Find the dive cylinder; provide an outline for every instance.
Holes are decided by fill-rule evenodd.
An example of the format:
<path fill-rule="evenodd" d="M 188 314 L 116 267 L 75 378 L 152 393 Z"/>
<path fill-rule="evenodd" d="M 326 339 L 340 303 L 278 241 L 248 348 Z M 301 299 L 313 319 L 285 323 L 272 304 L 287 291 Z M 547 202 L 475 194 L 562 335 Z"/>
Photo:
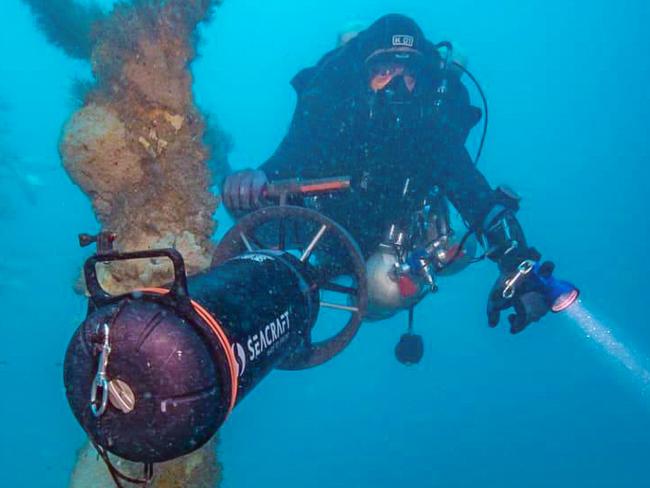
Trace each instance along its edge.
<path fill-rule="evenodd" d="M 400 261 L 394 249 L 388 244 L 380 244 L 377 250 L 367 261 L 368 293 L 368 306 L 365 319 L 370 321 L 383 320 L 391 317 L 401 310 L 407 309 L 417 304 L 426 294 L 426 283 L 412 275 L 401 275 L 397 272 L 400 265 Z"/>

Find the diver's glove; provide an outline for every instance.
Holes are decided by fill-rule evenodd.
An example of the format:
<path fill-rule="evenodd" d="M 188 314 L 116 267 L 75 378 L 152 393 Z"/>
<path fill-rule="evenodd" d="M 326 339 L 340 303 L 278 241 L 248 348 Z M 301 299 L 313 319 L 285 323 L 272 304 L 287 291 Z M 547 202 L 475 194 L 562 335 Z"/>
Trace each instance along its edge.
<path fill-rule="evenodd" d="M 547 279 L 551 278 L 554 268 L 554 263 L 547 261 L 536 268 L 536 263 L 531 260 L 523 260 L 513 273 L 502 274 L 497 280 L 490 293 L 487 306 L 488 324 L 492 327 L 496 327 L 500 319 L 500 312 L 511 307 L 515 310 L 508 317 L 511 333 L 515 334 L 525 329 L 528 325 L 541 319 L 550 309 L 542 281 L 537 276 Z"/>
<path fill-rule="evenodd" d="M 268 182 L 266 174 L 260 170 L 243 170 L 229 175 L 224 181 L 222 193 L 224 203 L 227 209 L 236 215 L 240 214 L 244 211 L 251 210 L 259 207 L 266 186 Z"/>

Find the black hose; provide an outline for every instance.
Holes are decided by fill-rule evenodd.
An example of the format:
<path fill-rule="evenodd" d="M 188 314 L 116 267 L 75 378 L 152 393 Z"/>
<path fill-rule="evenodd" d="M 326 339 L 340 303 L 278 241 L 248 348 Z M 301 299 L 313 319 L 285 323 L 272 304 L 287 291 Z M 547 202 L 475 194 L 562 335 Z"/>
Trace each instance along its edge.
<path fill-rule="evenodd" d="M 464 248 L 466 243 L 469 238 L 475 231 L 470 228 L 464 235 L 457 247 L 453 256 L 445 263 L 445 267 L 447 267 L 454 263 L 459 257 Z"/>
<path fill-rule="evenodd" d="M 486 138 L 489 118 L 489 114 L 487 98 L 480 84 L 477 79 L 467 68 L 457 61 L 451 61 L 453 65 L 460 69 L 465 74 L 469 77 L 476 87 L 481 97 L 484 110 L 484 119 L 483 130 L 478 150 L 474 160 L 474 164 L 477 165 L 481 156 Z M 453 44 L 448 41 L 443 41 L 434 45 L 435 49 L 445 48 L 447 50 L 444 62 L 443 69 L 447 70 L 453 50 Z"/>
<path fill-rule="evenodd" d="M 457 61 L 451 62 L 457 67 L 465 74 L 469 77 L 476 87 L 481 97 L 484 109 L 484 119 L 483 130 L 478 150 L 474 160 L 474 164 L 477 165 L 481 156 L 486 138 L 487 134 L 488 125 L 489 119 L 489 113 L 487 99 L 485 94 L 480 84 L 474 75 L 470 71 Z"/>

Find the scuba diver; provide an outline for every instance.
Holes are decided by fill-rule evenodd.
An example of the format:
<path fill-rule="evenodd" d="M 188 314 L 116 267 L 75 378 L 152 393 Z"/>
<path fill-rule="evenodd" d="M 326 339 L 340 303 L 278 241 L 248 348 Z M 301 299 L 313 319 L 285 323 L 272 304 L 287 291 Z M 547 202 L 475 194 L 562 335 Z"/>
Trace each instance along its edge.
<path fill-rule="evenodd" d="M 397 267 L 407 271 L 395 277 L 402 295 L 420 295 L 406 278 L 416 273 L 435 290 L 432 266 L 439 272 L 464 254 L 468 235 L 474 234 L 485 247 L 485 256 L 497 264 L 500 274 L 488 298 L 487 312 L 488 324 L 495 328 L 503 311 L 512 307 L 515 312 L 508 316 L 511 333 L 518 333 L 556 307 L 544 292 L 543 281 L 552 279 L 553 263 L 539 264 L 540 254 L 529 245 L 515 215 L 519 206 L 519 197 L 506 188 L 492 189 L 464 146 L 469 132 L 481 119 L 483 111 L 471 105 L 468 91 L 460 79 L 464 73 L 476 80 L 461 64 L 454 61 L 451 43 L 432 44 L 412 18 L 390 13 L 326 54 L 315 66 L 300 71 L 291 82 L 297 93 L 297 104 L 289 130 L 274 154 L 257 169 L 249 169 L 229 175 L 224 181 L 222 195 L 227 208 L 236 218 L 264 204 L 264 190 L 269 183 L 288 178 L 310 179 L 350 175 L 351 191 L 296 203 L 312 207 L 341 224 L 357 241 L 369 265 L 369 288 L 371 301 L 373 273 L 370 264 L 379 249 L 394 249 L 398 255 Z M 437 248 L 441 242 L 449 244 L 448 236 L 439 227 L 438 217 L 445 214 L 447 200 L 459 212 L 469 229 L 464 239 L 453 247 Z M 425 210 L 440 206 L 442 200 L 443 208 L 424 218 L 436 231 L 417 229 Z M 421 354 L 421 344 L 412 344 L 413 362 L 417 362 Z M 418 233 L 424 235 L 417 247 Z"/>
<path fill-rule="evenodd" d="M 300 72 L 293 80 L 299 101 L 288 133 L 275 153 L 259 169 L 237 172 L 224 180 L 223 199 L 230 212 L 242 218 L 222 238 L 213 255 L 213 267 L 188 278 L 182 254 L 173 248 L 120 252 L 113 249 L 114 234 L 80 235 L 80 245 L 96 243 L 98 252 L 84 264 L 84 278 L 89 295 L 88 314 L 69 343 L 64 366 L 66 394 L 72 410 L 116 480 L 146 484 L 153 478 L 153 464 L 184 456 L 206 443 L 226 420 L 232 410 L 274 369 L 299 370 L 321 365 L 343 351 L 354 338 L 362 321 L 385 318 L 401 310 L 409 310 L 409 330 L 394 348 L 398 360 L 405 365 L 419 363 L 424 350 L 421 337 L 412 333 L 413 308 L 428 291 L 436 291 L 436 278 L 472 255 L 468 237 L 477 234 L 487 249 L 486 256 L 497 264 L 501 274 L 488 299 L 488 323 L 496 327 L 502 310 L 515 308 L 509 320 L 514 334 L 550 311 L 561 311 L 577 299 L 577 289 L 552 277 L 553 264 L 540 262 L 540 254 L 529 246 L 515 216 L 519 200 L 511 191 L 491 188 L 464 147 L 469 132 L 480 120 L 482 112 L 471 105 L 468 92 L 461 82 L 462 64 L 454 64 L 450 43 L 431 44 L 411 19 L 389 14 L 323 57 L 317 65 Z M 174 280 L 160 288 L 146 288 L 115 296 L 102 288 L 98 264 L 142 259 L 170 261 Z M 341 311 L 347 322 L 328 338 L 313 334 L 321 310 Z M 144 464 L 144 477 L 138 480 L 117 471 L 108 454 Z M 448 204 L 454 205 L 470 228 L 463 238 L 454 243 Z M 281 204 L 253 211 L 278 195 Z M 346 303 L 329 299 L 329 292 L 345 297 Z M 335 320 L 327 313 L 329 330 Z"/>

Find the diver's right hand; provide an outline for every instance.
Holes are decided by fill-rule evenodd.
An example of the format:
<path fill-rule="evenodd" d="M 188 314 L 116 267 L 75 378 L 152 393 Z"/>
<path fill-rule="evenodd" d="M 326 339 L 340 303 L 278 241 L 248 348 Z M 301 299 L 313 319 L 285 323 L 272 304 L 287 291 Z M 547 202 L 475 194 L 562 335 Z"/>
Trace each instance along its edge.
<path fill-rule="evenodd" d="M 229 175 L 224 181 L 222 195 L 224 203 L 229 211 L 236 213 L 242 211 L 254 209 L 259 207 L 261 198 L 268 181 L 266 174 L 260 170 L 243 170 Z"/>
<path fill-rule="evenodd" d="M 504 298 L 504 290 L 510 280 L 514 276 L 514 272 L 510 274 L 503 274 L 498 278 L 489 295 L 487 310 L 489 327 L 496 327 L 500 320 L 500 312 L 512 307 L 515 311 L 507 317 L 510 324 L 510 333 L 516 334 L 522 331 L 530 324 L 538 321 L 550 311 L 550 306 L 546 299 L 544 290 L 539 280 L 531 279 L 531 275 L 524 276 L 511 297 Z M 545 261 L 540 268 L 540 273 L 547 278 L 551 276 L 555 266 L 551 261 Z"/>

